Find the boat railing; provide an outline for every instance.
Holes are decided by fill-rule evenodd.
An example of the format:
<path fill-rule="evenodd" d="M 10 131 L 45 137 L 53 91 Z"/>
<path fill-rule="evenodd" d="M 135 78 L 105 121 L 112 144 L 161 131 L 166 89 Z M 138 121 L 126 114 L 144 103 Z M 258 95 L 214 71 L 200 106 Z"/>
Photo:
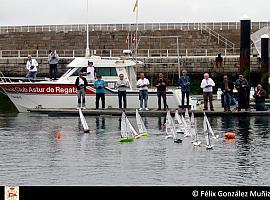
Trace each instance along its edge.
<path fill-rule="evenodd" d="M 0 71 L 0 79 L 1 83 L 11 83 L 12 82 L 10 78 L 9 77 L 5 77 L 3 73 Z"/>

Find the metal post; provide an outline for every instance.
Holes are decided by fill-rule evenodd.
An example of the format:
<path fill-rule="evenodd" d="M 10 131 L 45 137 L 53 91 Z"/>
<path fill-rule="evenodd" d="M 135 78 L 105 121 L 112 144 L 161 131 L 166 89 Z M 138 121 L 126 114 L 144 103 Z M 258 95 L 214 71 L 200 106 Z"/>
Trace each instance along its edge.
<path fill-rule="evenodd" d="M 179 39 L 177 35 L 177 50 L 178 64 L 178 73 L 179 79 L 181 74 L 181 70 L 180 67 L 181 69 L 180 63 L 180 59 L 179 55 L 180 57 L 179 52 Z"/>

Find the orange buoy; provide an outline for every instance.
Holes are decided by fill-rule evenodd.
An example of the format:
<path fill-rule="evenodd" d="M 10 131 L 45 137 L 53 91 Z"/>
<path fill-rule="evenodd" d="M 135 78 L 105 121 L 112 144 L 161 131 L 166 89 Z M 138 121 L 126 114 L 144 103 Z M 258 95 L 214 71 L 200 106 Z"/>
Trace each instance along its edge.
<path fill-rule="evenodd" d="M 62 133 L 58 132 L 57 137 L 58 140 L 62 139 L 61 138 L 61 134 Z"/>
<path fill-rule="evenodd" d="M 227 132 L 226 134 L 225 132 L 225 137 L 228 139 L 234 139 L 236 135 L 236 133 L 232 132 Z"/>

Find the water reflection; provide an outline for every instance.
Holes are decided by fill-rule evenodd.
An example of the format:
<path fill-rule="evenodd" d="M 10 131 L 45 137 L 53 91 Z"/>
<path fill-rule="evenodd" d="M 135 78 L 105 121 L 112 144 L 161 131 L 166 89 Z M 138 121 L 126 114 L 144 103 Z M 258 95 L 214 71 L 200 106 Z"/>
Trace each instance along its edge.
<path fill-rule="evenodd" d="M 162 131 L 164 130 L 165 125 L 166 121 L 166 117 L 163 117 L 159 116 L 158 119 L 158 129 Z"/>
<path fill-rule="evenodd" d="M 249 135 L 251 130 L 250 125 L 250 117 L 248 116 L 239 116 L 238 119 L 238 134 L 240 137 L 240 141 L 241 139 L 242 143 L 247 144 L 250 142 L 250 138 Z"/>
<path fill-rule="evenodd" d="M 215 185 L 228 185 L 232 184 L 243 185 L 252 185 L 270 184 L 269 176 L 270 176 L 269 164 L 270 160 L 269 148 L 270 144 L 269 135 L 269 117 L 209 117 L 214 132 L 236 131 L 237 136 L 233 143 L 226 143 L 223 136 L 216 140 L 214 148 L 211 152 L 206 151 L 204 138 L 202 132 L 202 117 L 197 117 L 199 136 L 202 140 L 203 145 L 195 149 L 191 143 L 191 138 L 185 137 L 181 145 L 175 144 L 170 140 L 165 140 L 163 130 L 166 117 L 143 117 L 150 134 L 131 143 L 119 143 L 121 121 L 121 117 L 97 116 L 85 116 L 90 129 L 90 133 L 83 133 L 79 117 L 51 117 L 27 113 L 29 114 L 20 114 L 16 117 L 0 117 L 0 150 L 2 154 L 0 158 L 0 179 L 4 185 L 11 183 L 19 185 L 27 184 L 40 185 L 52 184 L 57 185 L 144 185 L 204 185 L 208 183 Z M 131 123 L 136 127 L 136 120 L 134 116 L 129 116 Z M 61 140 L 57 139 L 57 131 L 61 131 Z"/>
<path fill-rule="evenodd" d="M 96 119 L 96 129 L 99 130 L 103 129 L 104 130 L 106 128 L 105 123 L 105 117 L 103 116 L 97 116 Z"/>

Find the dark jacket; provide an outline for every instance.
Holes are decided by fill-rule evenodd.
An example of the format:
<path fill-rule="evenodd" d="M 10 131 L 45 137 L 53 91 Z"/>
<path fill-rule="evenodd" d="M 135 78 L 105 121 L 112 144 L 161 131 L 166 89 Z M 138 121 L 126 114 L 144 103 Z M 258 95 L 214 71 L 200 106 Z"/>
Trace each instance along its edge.
<path fill-rule="evenodd" d="M 235 84 L 236 86 L 236 88 L 238 91 L 243 90 L 249 90 L 249 85 L 247 80 L 246 79 L 240 80 L 242 79 L 237 79 Z"/>
<path fill-rule="evenodd" d="M 260 90 L 259 94 L 257 90 L 257 93 L 256 91 L 254 95 L 255 101 L 255 103 L 261 103 L 265 102 L 266 95 L 266 91 L 263 89 L 261 90 Z"/>
<path fill-rule="evenodd" d="M 225 91 L 225 83 L 223 82 L 221 86 L 221 89 L 223 93 L 226 93 L 233 94 L 234 85 L 232 81 L 228 80 L 228 89 L 229 87 L 230 91 Z"/>
<path fill-rule="evenodd" d="M 79 82 L 80 77 L 78 77 L 77 76 L 75 83 L 76 87 L 77 85 L 77 90 L 81 89 L 81 85 L 80 87 Z M 81 77 L 83 79 L 84 83 L 83 88 L 84 86 L 84 90 L 86 90 L 86 86 L 88 85 L 87 81 L 85 77 Z"/>
<path fill-rule="evenodd" d="M 156 81 L 155 87 L 156 86 L 158 91 L 166 91 L 167 82 L 165 78 L 161 79 L 159 77 Z M 162 85 L 163 82 L 165 85 Z M 158 87 L 159 82 L 160 84 Z"/>
<path fill-rule="evenodd" d="M 191 80 L 189 76 L 181 76 L 179 79 L 179 84 L 181 87 L 181 91 L 184 92 L 189 92 L 190 90 L 190 84 Z"/>

